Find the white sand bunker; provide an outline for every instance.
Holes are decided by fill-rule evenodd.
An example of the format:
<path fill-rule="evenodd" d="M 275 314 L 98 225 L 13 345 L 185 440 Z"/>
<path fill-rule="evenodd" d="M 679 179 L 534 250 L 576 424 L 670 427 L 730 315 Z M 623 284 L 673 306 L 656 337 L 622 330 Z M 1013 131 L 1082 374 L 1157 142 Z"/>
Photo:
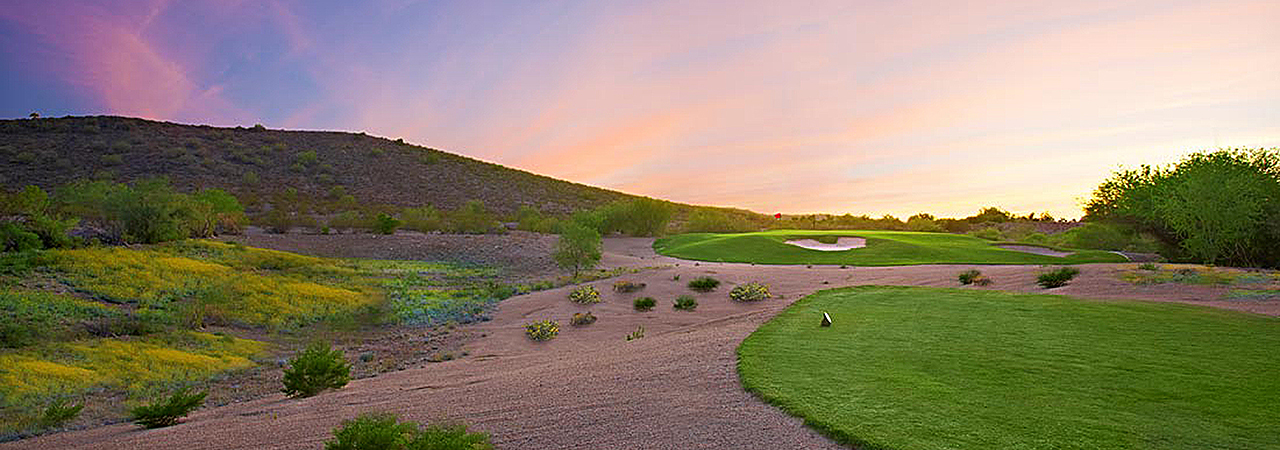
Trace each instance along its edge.
<path fill-rule="evenodd" d="M 786 244 L 792 245 L 808 249 L 822 251 L 842 251 L 857 248 L 862 248 L 866 246 L 866 239 L 857 237 L 839 237 L 836 243 L 832 244 L 823 243 L 813 239 L 798 239 L 785 241 Z"/>
<path fill-rule="evenodd" d="M 1043 247 L 1024 245 L 1001 244 L 996 246 L 1005 249 L 1053 257 L 1064 257 L 1073 254 L 1072 252 L 1063 252 Z"/>

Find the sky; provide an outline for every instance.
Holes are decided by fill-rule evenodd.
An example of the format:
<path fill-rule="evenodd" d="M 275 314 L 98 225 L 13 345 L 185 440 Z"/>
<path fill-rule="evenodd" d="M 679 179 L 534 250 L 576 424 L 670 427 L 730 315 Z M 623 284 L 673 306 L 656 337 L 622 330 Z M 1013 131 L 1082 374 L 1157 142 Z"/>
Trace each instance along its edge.
<path fill-rule="evenodd" d="M 985 206 L 1077 218 L 1092 190 L 1116 169 L 1175 162 L 1187 153 L 1223 147 L 1280 147 L 1280 1 L 1257 1 L 743 1 L 378 1 L 198 0 L 81 1 L 43 0 L 7 3 L 0 13 L 0 117 L 111 114 L 216 126 L 263 124 L 271 128 L 363 131 L 572 181 L 686 203 L 746 208 L 759 212 L 965 216 Z"/>

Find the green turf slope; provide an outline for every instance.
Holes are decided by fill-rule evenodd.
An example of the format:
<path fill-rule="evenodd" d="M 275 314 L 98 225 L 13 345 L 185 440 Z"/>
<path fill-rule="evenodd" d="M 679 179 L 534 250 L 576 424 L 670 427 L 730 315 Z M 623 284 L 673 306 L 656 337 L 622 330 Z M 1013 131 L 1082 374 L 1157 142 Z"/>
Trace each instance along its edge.
<path fill-rule="evenodd" d="M 957 289 L 868 286 L 823 291 L 800 300 L 749 336 L 738 349 L 738 370 L 745 387 L 840 442 L 870 449 L 1059 449 L 1280 449 L 1280 318 L 1168 303 L 1091 301 L 1060 296 Z M 834 327 L 818 327 L 823 310 L 832 315 Z"/>
<path fill-rule="evenodd" d="M 1054 257 L 1009 250 L 994 246 L 988 241 L 970 236 L 944 233 L 889 231 L 816 230 L 774 230 L 761 232 L 729 234 L 701 233 L 682 234 L 658 239 L 654 245 L 654 250 L 663 255 L 693 260 L 769 264 L 834 264 L 868 266 L 935 264 L 1071 264 L 1127 261 L 1123 256 L 1106 251 L 1080 250 L 1067 257 Z M 867 247 L 842 251 L 822 251 L 806 249 L 784 243 L 789 239 L 818 236 L 855 236 L 867 239 Z"/>

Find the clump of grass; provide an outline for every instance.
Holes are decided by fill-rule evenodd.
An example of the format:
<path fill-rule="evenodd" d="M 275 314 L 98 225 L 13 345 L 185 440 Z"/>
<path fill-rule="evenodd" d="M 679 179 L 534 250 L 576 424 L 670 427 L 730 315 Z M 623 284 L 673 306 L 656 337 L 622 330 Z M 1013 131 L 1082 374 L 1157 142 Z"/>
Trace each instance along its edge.
<path fill-rule="evenodd" d="M 599 293 L 596 288 L 590 285 L 585 285 L 572 290 L 569 296 L 570 300 L 576 303 L 585 304 L 592 304 L 600 302 Z"/>
<path fill-rule="evenodd" d="M 558 322 L 550 320 L 543 320 L 530 323 L 526 325 L 526 334 L 532 339 L 536 341 L 546 341 L 552 339 L 558 335 L 559 330 L 559 326 Z"/>
<path fill-rule="evenodd" d="M 596 322 L 597 318 L 589 311 L 587 312 L 575 313 L 572 317 L 570 323 L 575 326 L 582 326 L 591 324 Z"/>
<path fill-rule="evenodd" d="M 632 332 L 625 336 L 625 341 L 631 341 L 640 339 L 644 337 L 644 328 L 641 324 L 636 330 Z"/>
<path fill-rule="evenodd" d="M 613 283 L 613 290 L 616 292 L 625 293 L 629 293 L 641 290 L 645 288 L 646 284 L 627 280 L 620 280 Z"/>
<path fill-rule="evenodd" d="M 688 295 L 681 295 L 674 300 L 673 304 L 673 308 L 677 310 L 690 311 L 695 310 L 698 304 L 696 299 L 692 296 Z"/>
<path fill-rule="evenodd" d="M 1156 263 L 1149 262 L 1138 265 L 1138 269 L 1148 271 L 1157 271 L 1161 268 Z"/>
<path fill-rule="evenodd" d="M 716 289 L 719 285 L 720 281 L 712 277 L 706 276 L 696 278 L 688 283 L 688 287 L 692 290 L 700 292 L 710 292 Z"/>
<path fill-rule="evenodd" d="M 59 427 L 75 419 L 84 408 L 84 403 L 72 404 L 63 399 L 58 399 L 53 402 L 44 408 L 41 413 L 36 422 L 36 426 L 41 429 L 50 429 Z"/>
<path fill-rule="evenodd" d="M 132 409 L 131 414 L 135 423 L 146 428 L 157 428 L 171 426 L 177 424 L 182 417 L 202 405 L 208 392 L 201 392 L 191 393 L 189 388 L 183 388 L 162 401 L 146 405 L 141 405 Z"/>
<path fill-rule="evenodd" d="M 398 416 L 388 413 L 369 413 L 343 423 L 333 431 L 333 438 L 323 443 L 326 450 L 493 450 L 487 433 L 469 432 L 464 424 L 433 424 L 421 429 L 416 422 L 399 422 Z"/>
<path fill-rule="evenodd" d="M 341 350 L 333 349 L 327 344 L 319 342 L 314 342 L 289 361 L 290 367 L 285 369 L 283 379 L 284 388 L 282 392 L 291 397 L 310 397 L 328 389 L 338 389 L 346 385 L 350 379 L 350 366 L 346 361 Z"/>
<path fill-rule="evenodd" d="M 1042 273 L 1037 278 L 1037 284 L 1046 289 L 1061 287 L 1067 285 L 1069 281 L 1079 274 L 1079 270 L 1072 267 L 1059 267 L 1059 268 Z"/>
<path fill-rule="evenodd" d="M 730 293 L 730 298 L 734 300 L 743 302 L 764 300 L 772 297 L 768 286 L 764 284 L 756 282 L 750 282 L 733 288 Z"/>
<path fill-rule="evenodd" d="M 656 305 L 656 300 L 651 297 L 642 297 L 634 300 L 633 302 L 633 306 L 636 311 L 649 311 L 653 309 Z"/>

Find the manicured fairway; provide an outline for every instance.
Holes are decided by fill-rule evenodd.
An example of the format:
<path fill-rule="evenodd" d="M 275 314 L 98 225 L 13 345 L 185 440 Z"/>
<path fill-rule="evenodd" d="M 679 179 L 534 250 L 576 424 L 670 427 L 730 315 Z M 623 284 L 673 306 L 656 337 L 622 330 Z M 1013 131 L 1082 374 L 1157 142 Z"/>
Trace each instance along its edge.
<path fill-rule="evenodd" d="M 747 388 L 839 441 L 873 449 L 1278 449 L 1280 440 L 1280 319 L 1169 303 L 1089 301 L 1060 296 L 954 289 L 867 286 L 823 291 L 800 300 L 748 337 L 738 349 L 740 377 Z M 818 327 L 822 311 L 830 312 L 835 324 L 830 328 Z"/>
<path fill-rule="evenodd" d="M 1110 252 L 1090 250 L 1081 250 L 1067 257 L 1053 257 L 1009 250 L 994 246 L 988 241 L 970 236 L 942 233 L 887 231 L 819 230 L 774 230 L 762 232 L 729 234 L 699 233 L 676 235 L 657 240 L 653 246 L 658 253 L 669 256 L 702 261 L 745 262 L 764 264 L 839 264 L 869 266 L 932 264 L 1071 264 L 1127 261 L 1124 257 Z M 867 247 L 842 251 L 822 251 L 806 249 L 784 243 L 789 239 L 816 236 L 857 236 L 867 239 Z"/>

